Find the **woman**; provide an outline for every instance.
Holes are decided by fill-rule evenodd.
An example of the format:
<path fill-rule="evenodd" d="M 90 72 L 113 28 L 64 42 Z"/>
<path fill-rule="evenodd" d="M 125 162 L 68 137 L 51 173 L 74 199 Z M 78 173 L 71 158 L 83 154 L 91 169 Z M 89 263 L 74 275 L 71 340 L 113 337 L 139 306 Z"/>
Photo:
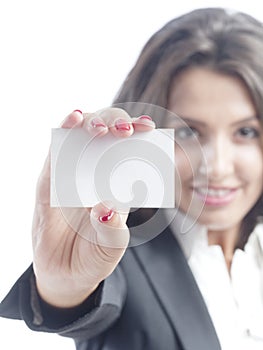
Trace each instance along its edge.
<path fill-rule="evenodd" d="M 262 261 L 262 226 L 256 223 L 262 209 L 263 166 L 262 155 L 263 67 L 263 29 L 261 24 L 246 14 L 227 12 L 221 9 L 204 9 L 194 11 L 170 22 L 150 39 L 122 87 L 114 103 L 141 102 L 166 108 L 181 117 L 182 122 L 173 124 L 174 119 L 154 120 L 159 124 L 175 128 L 175 158 L 177 170 L 176 183 L 176 204 L 181 212 L 171 221 L 171 210 L 163 210 L 157 221 L 150 221 L 156 212 L 140 210 L 131 214 L 126 225 L 127 216 L 100 203 L 90 210 L 82 209 L 75 212 L 79 230 L 72 230 L 59 209 L 49 208 L 49 157 L 39 179 L 33 229 L 34 263 L 20 278 L 0 306 L 1 316 L 24 319 L 31 329 L 58 333 L 75 339 L 77 349 L 148 349 L 152 350 L 177 349 L 197 350 L 226 349 L 259 349 L 263 346 Z M 144 115 L 134 119 L 122 109 L 107 109 L 100 113 L 83 115 L 80 111 L 74 111 L 63 122 L 63 128 L 82 127 L 101 138 L 110 131 L 117 137 L 129 137 L 133 132 L 150 131 L 155 127 L 154 121 Z M 129 241 L 129 229 L 139 236 L 155 230 L 158 223 L 163 229 L 162 233 L 144 244 L 126 249 Z M 193 224 L 185 235 L 181 235 L 182 223 L 186 216 Z M 204 157 L 200 157 L 195 151 L 196 139 L 201 146 Z M 96 244 L 78 234 L 79 231 L 94 240 Z M 150 223 L 142 233 L 142 221 Z"/>

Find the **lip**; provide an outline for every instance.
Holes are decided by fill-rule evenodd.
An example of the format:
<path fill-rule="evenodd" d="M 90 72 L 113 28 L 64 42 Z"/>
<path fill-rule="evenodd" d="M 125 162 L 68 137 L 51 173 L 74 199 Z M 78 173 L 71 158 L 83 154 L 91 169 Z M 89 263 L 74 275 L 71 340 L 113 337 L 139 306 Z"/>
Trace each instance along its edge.
<path fill-rule="evenodd" d="M 225 206 L 229 204 L 235 199 L 238 189 L 239 188 L 229 187 L 220 187 L 210 186 L 208 187 L 194 187 L 193 190 L 197 196 L 201 199 L 204 204 L 208 206 L 215 206 L 213 207 L 221 206 Z"/>

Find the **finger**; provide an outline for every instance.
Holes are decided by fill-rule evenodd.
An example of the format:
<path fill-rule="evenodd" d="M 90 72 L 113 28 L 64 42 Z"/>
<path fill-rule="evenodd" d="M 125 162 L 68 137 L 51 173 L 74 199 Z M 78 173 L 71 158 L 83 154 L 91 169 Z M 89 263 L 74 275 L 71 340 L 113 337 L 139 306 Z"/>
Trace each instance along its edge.
<path fill-rule="evenodd" d="M 129 240 L 129 230 L 126 224 L 126 221 L 128 216 L 128 212 L 124 212 L 120 213 L 116 211 L 111 207 L 109 205 L 105 205 L 105 203 L 100 203 L 92 208 L 90 215 L 91 224 L 97 233 L 97 243 L 102 246 L 110 248 L 126 248 L 128 244 Z"/>
<path fill-rule="evenodd" d="M 83 128 L 87 130 L 92 136 L 99 136 L 99 137 L 104 135 L 108 132 L 108 128 L 105 122 L 100 116 L 95 113 L 84 113 L 83 116 L 84 117 L 83 122 Z"/>
<path fill-rule="evenodd" d="M 156 126 L 154 122 L 150 116 L 146 115 L 142 115 L 137 118 L 132 118 L 132 121 L 134 129 L 136 132 L 139 131 L 143 132 L 146 131 L 150 131 L 154 129 L 155 129 Z"/>
<path fill-rule="evenodd" d="M 107 125 L 110 131 L 115 137 L 119 137 L 123 138 L 128 137 L 132 135 L 134 131 L 132 123 L 132 120 L 128 113 L 124 110 L 119 108 L 108 108 L 97 112 L 97 114 Z"/>
<path fill-rule="evenodd" d="M 83 115 L 81 111 L 79 110 L 75 110 L 67 116 L 64 120 L 61 125 L 62 128 L 68 128 L 79 127 L 82 125 L 83 119 Z"/>

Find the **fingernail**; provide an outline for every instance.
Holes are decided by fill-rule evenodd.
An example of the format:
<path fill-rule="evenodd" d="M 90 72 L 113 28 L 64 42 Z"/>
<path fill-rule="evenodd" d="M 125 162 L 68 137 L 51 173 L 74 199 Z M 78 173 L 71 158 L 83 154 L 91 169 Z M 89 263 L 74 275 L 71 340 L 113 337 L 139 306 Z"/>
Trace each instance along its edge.
<path fill-rule="evenodd" d="M 119 119 L 115 121 L 115 128 L 120 131 L 129 131 L 131 128 L 130 122 L 129 124 L 125 119 Z"/>
<path fill-rule="evenodd" d="M 144 119 L 152 121 L 152 118 L 150 116 L 146 115 L 142 115 L 137 119 Z"/>
<path fill-rule="evenodd" d="M 72 111 L 75 112 L 80 112 L 78 113 L 83 114 L 81 110 L 75 109 L 77 110 Z"/>
<path fill-rule="evenodd" d="M 99 118 L 95 118 L 93 119 L 92 119 L 90 123 L 93 128 L 102 127 L 106 128 L 107 127 L 105 123 Z"/>
<path fill-rule="evenodd" d="M 99 221 L 102 222 L 107 222 L 113 217 L 114 213 L 113 209 L 112 211 L 111 209 L 107 214 L 103 216 L 99 216 Z"/>

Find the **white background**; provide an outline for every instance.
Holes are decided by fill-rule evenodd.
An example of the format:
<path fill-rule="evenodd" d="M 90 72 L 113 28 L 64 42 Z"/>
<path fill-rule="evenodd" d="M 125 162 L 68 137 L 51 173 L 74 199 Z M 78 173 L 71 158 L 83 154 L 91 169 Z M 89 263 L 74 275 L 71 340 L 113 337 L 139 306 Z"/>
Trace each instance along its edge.
<path fill-rule="evenodd" d="M 248 12 L 263 21 L 263 9 L 258 0 L 252 0 L 245 2 L 230 0 L 207 1 L 189 0 L 180 1 L 158 0 L 135 0 L 131 1 L 119 0 L 42 0 L 1 0 L 0 5 L 0 143 L 1 174 L 0 188 L 1 222 L 0 235 L 0 299 L 2 299 L 20 274 L 26 269 L 32 259 L 30 234 L 36 181 L 49 146 L 51 128 L 57 127 L 67 114 L 75 109 L 91 112 L 109 105 L 149 36 L 169 20 L 178 15 L 198 7 L 223 6 Z M 5 350 L 21 348 L 29 350 L 64 349 L 75 349 L 72 340 L 49 334 L 35 333 L 26 328 L 23 322 L 0 319 L 0 348 Z"/>

